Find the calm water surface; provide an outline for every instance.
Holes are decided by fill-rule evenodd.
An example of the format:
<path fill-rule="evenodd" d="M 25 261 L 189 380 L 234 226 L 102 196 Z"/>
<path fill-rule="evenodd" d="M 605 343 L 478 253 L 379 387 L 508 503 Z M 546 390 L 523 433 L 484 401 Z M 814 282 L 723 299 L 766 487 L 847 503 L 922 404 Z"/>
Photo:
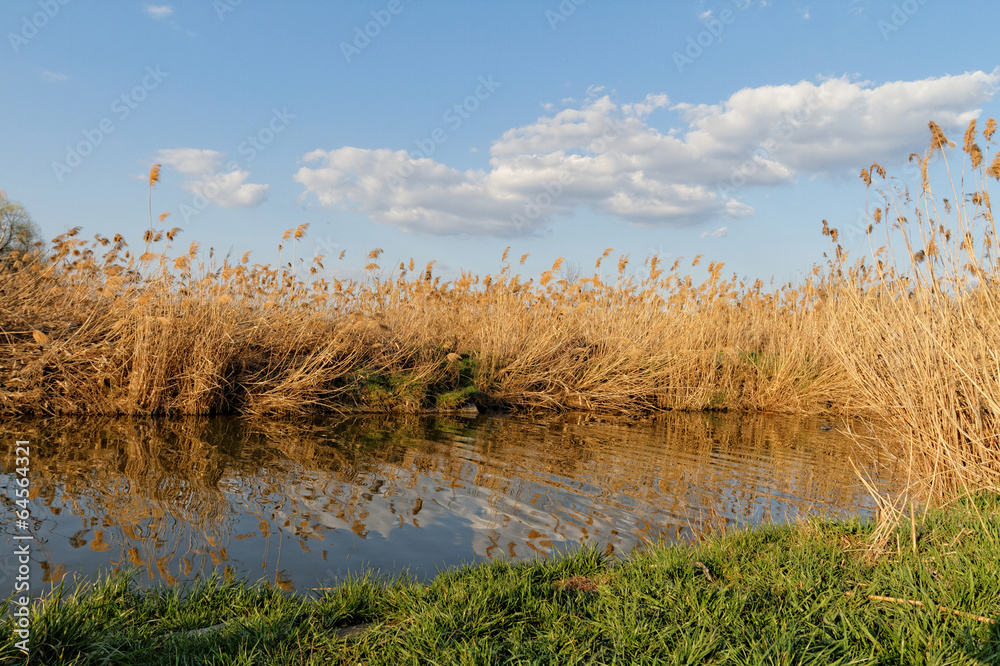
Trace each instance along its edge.
<path fill-rule="evenodd" d="M 134 420 L 55 420 L 0 423 L 6 449 L 0 469 L 0 490 L 7 515 L 0 525 L 6 547 L 0 555 L 0 590 L 11 586 L 16 571 L 14 507 L 16 438 L 31 441 L 31 521 L 35 589 L 77 573 L 87 576 L 120 568 L 138 569 L 140 584 L 185 582 L 215 571 L 255 580 L 263 578 L 289 590 L 305 591 L 373 568 L 390 577 L 406 571 L 418 579 L 430 578 L 440 569 L 476 560 L 500 558 L 528 559 L 591 544 L 617 556 L 646 541 L 689 540 L 706 528 L 786 520 L 807 512 L 834 516 L 870 514 L 873 506 L 849 461 L 867 460 L 841 433 L 821 429 L 824 421 L 761 415 L 671 414 L 646 422 L 610 422 L 580 415 L 556 417 L 340 417 L 302 423 L 255 423 L 228 418 L 172 421 Z"/>

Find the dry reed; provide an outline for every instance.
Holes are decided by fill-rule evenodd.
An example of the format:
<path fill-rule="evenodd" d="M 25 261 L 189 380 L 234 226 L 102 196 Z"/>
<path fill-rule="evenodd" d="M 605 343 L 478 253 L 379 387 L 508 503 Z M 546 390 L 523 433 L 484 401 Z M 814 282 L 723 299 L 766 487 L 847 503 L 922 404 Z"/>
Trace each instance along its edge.
<path fill-rule="evenodd" d="M 285 232 L 293 262 L 274 266 L 207 258 L 194 242 L 185 252 L 172 249 L 178 229 L 158 229 L 151 214 L 143 252 L 137 257 L 121 236 L 84 241 L 76 228 L 55 238 L 50 249 L 12 258 L 0 270 L 0 413 L 203 414 L 233 412 L 257 415 L 327 411 L 415 411 L 472 401 L 482 407 L 598 410 L 619 413 L 709 409 L 862 415 L 883 422 L 906 448 L 903 454 L 926 491 L 943 492 L 998 484 L 1000 466 L 1000 290 L 997 283 L 996 235 L 986 179 L 1000 177 L 998 159 L 989 156 L 996 124 L 991 118 L 981 133 L 971 124 L 963 142 L 972 170 L 973 193 L 954 190 L 950 199 L 935 199 L 928 174 L 930 161 L 953 145 L 933 122 L 931 147 L 924 156 L 912 155 L 922 173 L 922 191 L 915 201 L 889 187 L 883 168 L 875 163 L 861 176 L 879 198 L 870 215 L 871 256 L 849 265 L 836 230 L 823 223 L 831 242 L 831 259 L 801 282 L 773 288 L 725 277 L 722 263 L 709 263 L 706 278 L 698 283 L 676 263 L 667 271 L 654 256 L 634 275 L 623 255 L 609 279 L 600 269 L 610 250 L 597 260 L 593 276 L 569 280 L 560 260 L 536 279 L 522 278 L 504 252 L 498 273 L 443 282 L 433 275 L 434 262 L 382 270 L 379 249 L 369 253 L 362 278 L 323 278 L 322 257 L 306 273 L 293 253 L 306 225 Z M 149 183 L 151 191 L 160 176 L 154 166 Z"/>

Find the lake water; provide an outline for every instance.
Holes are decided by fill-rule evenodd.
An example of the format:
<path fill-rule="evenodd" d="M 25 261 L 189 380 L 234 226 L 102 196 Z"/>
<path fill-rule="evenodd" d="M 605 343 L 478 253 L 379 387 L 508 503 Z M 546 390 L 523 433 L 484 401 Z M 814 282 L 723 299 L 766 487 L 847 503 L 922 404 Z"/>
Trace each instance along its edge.
<path fill-rule="evenodd" d="M 26 534 L 15 523 L 15 440 L 30 441 L 31 516 L 33 591 L 74 574 L 88 576 L 118 568 L 137 568 L 139 584 L 185 582 L 215 571 L 252 580 L 265 579 L 289 590 L 304 591 L 373 569 L 388 577 L 404 572 L 423 580 L 444 568 L 483 559 L 529 559 L 592 544 L 617 557 L 643 542 L 691 540 L 707 528 L 788 520 L 808 512 L 832 516 L 869 515 L 874 506 L 850 462 L 852 456 L 862 470 L 874 471 L 850 440 L 820 420 L 762 415 L 668 414 L 649 421 L 625 422 L 586 416 L 352 416 L 291 423 L 218 418 L 169 421 L 122 419 L 53 419 L 0 423 L 7 451 L 0 469 L 0 491 L 7 514 L 0 527 L 7 546 L 0 556 L 0 591 L 10 586 L 17 569 L 15 536 Z"/>

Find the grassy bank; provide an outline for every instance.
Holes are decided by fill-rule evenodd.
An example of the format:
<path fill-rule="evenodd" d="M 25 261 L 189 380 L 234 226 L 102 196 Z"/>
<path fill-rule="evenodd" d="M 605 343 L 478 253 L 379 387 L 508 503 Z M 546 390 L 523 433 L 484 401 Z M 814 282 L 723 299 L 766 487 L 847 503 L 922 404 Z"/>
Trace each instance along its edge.
<path fill-rule="evenodd" d="M 442 573 L 428 585 L 404 581 L 382 582 L 370 577 L 321 591 L 304 600 L 271 588 L 214 580 L 187 590 L 135 591 L 126 577 L 115 578 L 90 589 L 51 596 L 33 611 L 31 664 L 101 664 L 511 663 L 866 664 L 1000 664 L 1000 557 L 1000 496 L 993 493 L 931 511 L 914 532 L 911 522 L 901 523 L 883 551 L 869 550 L 873 524 L 812 522 L 725 534 L 688 547 L 650 547 L 614 564 L 591 550 L 532 564 L 493 563 Z M 6 664 L 24 661 L 9 642 L 0 654 Z"/>
<path fill-rule="evenodd" d="M 869 188 L 869 218 L 854 232 L 871 240 L 869 256 L 850 263 L 837 229 L 822 225 L 830 240 L 829 261 L 799 283 L 772 288 L 725 277 L 723 264 L 709 263 L 696 280 L 679 261 L 667 268 L 654 256 L 633 272 L 627 256 L 598 258 L 592 276 L 569 277 L 560 260 L 536 279 L 523 279 L 507 250 L 497 273 L 442 282 L 429 265 L 380 266 L 380 250 L 371 251 L 362 276 L 343 280 L 326 276 L 321 257 L 309 265 L 294 256 L 305 227 L 286 232 L 279 266 L 252 264 L 249 258 L 216 260 L 193 243 L 185 253 L 172 247 L 180 230 L 159 230 L 151 218 L 142 252 L 131 250 L 120 236 L 84 241 L 76 229 L 56 238 L 46 256 L 15 257 L 0 271 L 0 415 L 36 413 L 277 415 L 320 411 L 452 409 L 467 406 L 531 409 L 579 409 L 631 414 L 674 409 L 856 414 L 882 422 L 909 450 L 902 454 L 931 493 L 1000 484 L 1000 284 L 997 280 L 997 238 L 987 185 L 1000 175 L 1000 158 L 989 159 L 996 124 L 991 118 L 981 132 L 970 124 L 963 146 L 970 170 L 944 198 L 933 192 L 927 173 L 952 145 L 932 122 L 932 144 L 924 156 L 913 156 L 924 176 L 921 192 L 896 191 L 877 163 L 861 174 Z"/>

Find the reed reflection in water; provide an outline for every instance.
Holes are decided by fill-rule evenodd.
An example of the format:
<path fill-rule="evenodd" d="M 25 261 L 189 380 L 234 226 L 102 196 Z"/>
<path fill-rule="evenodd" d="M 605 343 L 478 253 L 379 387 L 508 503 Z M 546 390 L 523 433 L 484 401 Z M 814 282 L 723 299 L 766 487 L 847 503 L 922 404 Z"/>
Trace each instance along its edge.
<path fill-rule="evenodd" d="M 170 421 L 134 420 L 58 420 L 7 422 L 0 429 L 11 446 L 2 468 L 4 503 L 13 499 L 13 440 L 32 441 L 32 513 L 37 563 L 46 582 L 56 582 L 72 571 L 86 575 L 121 567 L 138 568 L 140 582 L 181 582 L 216 571 L 303 590 L 373 568 L 392 576 L 404 570 L 423 580 L 440 569 L 480 558 L 531 558 L 587 543 L 620 554 L 645 541 L 692 539 L 707 527 L 785 520 L 809 510 L 831 515 L 866 514 L 873 508 L 848 459 L 866 460 L 841 434 L 822 431 L 818 420 L 760 415 L 674 414 L 641 423 L 614 423 L 583 415 L 552 417 L 421 417 L 351 416 L 304 423 L 248 422 L 228 418 Z M 12 524 L 3 523 L 2 534 L 13 544 Z M 10 562 L 0 565 L 0 579 L 12 572 Z"/>

